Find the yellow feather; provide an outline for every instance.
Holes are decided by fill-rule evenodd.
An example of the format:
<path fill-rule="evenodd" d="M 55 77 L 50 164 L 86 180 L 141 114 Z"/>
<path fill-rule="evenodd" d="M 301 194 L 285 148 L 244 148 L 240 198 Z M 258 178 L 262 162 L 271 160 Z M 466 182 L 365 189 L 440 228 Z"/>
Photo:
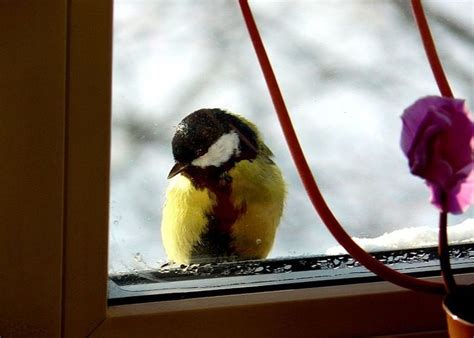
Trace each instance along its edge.
<path fill-rule="evenodd" d="M 199 240 L 204 230 L 206 230 L 207 220 L 206 215 L 210 213 L 215 203 L 215 197 L 211 197 L 207 190 L 199 190 L 194 187 L 189 179 L 180 174 L 171 179 L 166 194 L 166 201 L 163 210 L 161 229 L 164 247 L 169 259 L 174 262 L 188 264 L 193 247 Z"/>
<path fill-rule="evenodd" d="M 246 160 L 238 163 L 229 173 L 232 178 L 232 192 L 231 197 L 236 206 L 240 207 L 245 204 L 246 212 L 239 217 L 233 227 L 234 246 L 239 257 L 244 259 L 259 258 L 265 258 L 268 254 L 272 247 L 275 235 L 283 210 L 286 188 L 281 172 L 276 165 L 269 164 L 267 158 L 259 156 L 252 162 Z"/>

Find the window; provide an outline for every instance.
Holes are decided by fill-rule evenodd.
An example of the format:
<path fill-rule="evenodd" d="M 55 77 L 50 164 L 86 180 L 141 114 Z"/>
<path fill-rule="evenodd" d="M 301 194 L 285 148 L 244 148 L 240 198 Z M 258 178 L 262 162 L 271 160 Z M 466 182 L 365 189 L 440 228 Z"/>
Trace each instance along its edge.
<path fill-rule="evenodd" d="M 439 297 L 409 292 L 383 282 L 379 282 L 262 292 L 111 306 L 107 306 L 107 253 L 108 231 L 110 103 L 112 38 L 112 1 L 64 1 L 33 3 L 7 1 L 0 4 L 0 39 L 5 46 L 0 54 L 2 110 L 0 128 L 4 141 L 0 145 L 4 157 L 0 172 L 4 190 L 0 196 L 2 221 L 0 225 L 0 288 L 7 291 L 0 294 L 0 336 L 53 337 L 117 337 L 188 336 L 225 337 L 240 336 L 243 329 L 248 337 L 287 336 L 312 337 L 316 336 L 335 337 L 395 335 L 425 332 L 425 336 L 442 336 L 445 326 Z M 457 275 L 460 283 L 469 284 L 473 282 L 473 273 Z M 443 7 L 444 14 L 451 15 L 450 7 Z M 448 25 L 448 30 L 458 30 L 457 25 Z M 467 15 L 468 11 L 456 11 L 456 15 Z"/>
<path fill-rule="evenodd" d="M 161 213 L 169 171 L 173 163 L 170 143 L 176 126 L 187 114 L 204 107 L 220 107 L 244 115 L 258 125 L 271 148 L 288 184 L 288 196 L 285 209 L 269 259 L 283 262 L 274 269 L 291 272 L 293 266 L 285 260 L 344 254 L 315 213 L 301 184 L 280 129 L 241 16 L 237 2 L 214 2 L 132 1 L 115 1 L 114 42 L 114 60 L 109 271 L 116 281 L 132 281 L 133 286 L 120 285 L 127 290 L 148 290 L 151 282 L 153 290 L 197 289 L 205 283 L 223 286 L 225 281 L 188 281 L 170 286 L 152 282 L 170 275 L 160 236 Z M 408 3 L 354 1 L 350 3 L 290 1 L 275 3 L 256 3 L 252 5 L 304 149 L 331 207 L 346 229 L 370 251 L 395 250 L 437 245 L 437 214 L 427 201 L 428 193 L 422 181 L 409 174 L 406 161 L 399 147 L 401 113 L 408 103 L 423 95 L 437 92 L 412 20 Z M 429 2 L 426 7 L 434 15 L 433 26 L 439 37 L 440 51 L 450 51 L 443 57 L 452 82 L 457 84 L 458 96 L 472 100 L 469 79 L 462 75 L 469 73 L 469 48 L 459 31 L 453 32 L 451 24 L 453 15 L 470 4 Z M 473 213 L 451 218 L 454 243 L 472 242 Z M 181 271 L 171 269 L 172 280 L 212 274 L 195 264 Z M 460 16 L 460 25 L 468 31 L 469 17 Z M 166 266 L 158 277 L 144 272 Z M 253 267 L 257 273 L 268 269 L 270 262 Z M 253 269 L 239 263 L 231 268 L 238 274 L 245 274 L 236 267 Z M 120 273 L 138 272 L 138 276 L 121 278 Z M 233 278 L 228 284 L 246 284 Z M 221 268 L 213 267 L 216 274 Z"/>

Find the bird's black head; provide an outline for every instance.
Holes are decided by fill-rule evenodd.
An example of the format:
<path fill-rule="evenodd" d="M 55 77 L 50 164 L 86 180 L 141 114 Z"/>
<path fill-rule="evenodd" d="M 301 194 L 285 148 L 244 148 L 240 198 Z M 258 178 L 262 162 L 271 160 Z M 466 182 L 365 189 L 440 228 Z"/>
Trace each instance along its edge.
<path fill-rule="evenodd" d="M 172 150 L 176 164 L 171 171 L 169 177 L 172 177 L 178 173 L 189 168 L 207 169 L 205 168 L 228 170 L 237 162 L 244 159 L 252 159 L 256 157 L 258 150 L 258 145 L 257 136 L 254 130 L 242 119 L 221 109 L 201 109 L 192 113 L 183 119 L 178 125 L 172 141 Z"/>

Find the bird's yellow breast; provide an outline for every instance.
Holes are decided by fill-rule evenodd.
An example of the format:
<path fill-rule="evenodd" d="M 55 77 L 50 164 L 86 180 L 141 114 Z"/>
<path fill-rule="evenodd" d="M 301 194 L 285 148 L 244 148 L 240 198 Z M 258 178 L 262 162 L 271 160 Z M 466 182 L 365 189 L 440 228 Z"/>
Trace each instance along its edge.
<path fill-rule="evenodd" d="M 262 258 L 266 257 L 272 247 L 277 227 L 282 214 L 285 195 L 285 185 L 280 170 L 266 157 L 258 157 L 252 161 L 245 160 L 239 162 L 227 173 L 231 180 L 231 187 L 230 200 L 236 210 L 241 211 L 230 229 L 232 251 L 238 258 L 245 259 Z M 191 263 L 193 249 L 200 241 L 204 234 L 208 231 L 209 219 L 217 203 L 216 195 L 206 188 L 198 189 L 194 186 L 191 180 L 181 174 L 172 179 L 167 191 L 166 201 L 163 212 L 162 227 L 162 239 L 169 259 L 178 263 Z"/>
<path fill-rule="evenodd" d="M 165 250 L 170 260 L 179 263 L 189 263 L 193 246 L 198 242 L 206 228 L 208 221 L 207 216 L 211 211 L 215 202 L 209 194 L 208 190 L 204 189 L 200 190 L 195 188 L 190 180 L 181 173 L 171 179 L 166 194 L 166 201 L 163 210 L 161 229 L 162 239 Z"/>

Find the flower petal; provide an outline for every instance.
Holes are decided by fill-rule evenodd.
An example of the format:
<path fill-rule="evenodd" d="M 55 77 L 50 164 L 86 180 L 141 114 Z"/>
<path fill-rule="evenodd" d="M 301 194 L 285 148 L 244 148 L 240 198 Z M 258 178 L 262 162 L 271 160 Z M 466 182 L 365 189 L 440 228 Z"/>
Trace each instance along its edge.
<path fill-rule="evenodd" d="M 454 213 L 463 213 L 473 202 L 474 181 L 473 174 L 473 149 L 474 141 L 473 136 L 474 126 L 470 113 L 463 100 L 436 96 L 428 96 L 418 100 L 404 111 L 402 118 L 403 126 L 400 145 L 403 151 L 408 158 L 410 170 L 414 175 L 424 178 L 431 191 L 431 202 L 440 209 Z"/>

